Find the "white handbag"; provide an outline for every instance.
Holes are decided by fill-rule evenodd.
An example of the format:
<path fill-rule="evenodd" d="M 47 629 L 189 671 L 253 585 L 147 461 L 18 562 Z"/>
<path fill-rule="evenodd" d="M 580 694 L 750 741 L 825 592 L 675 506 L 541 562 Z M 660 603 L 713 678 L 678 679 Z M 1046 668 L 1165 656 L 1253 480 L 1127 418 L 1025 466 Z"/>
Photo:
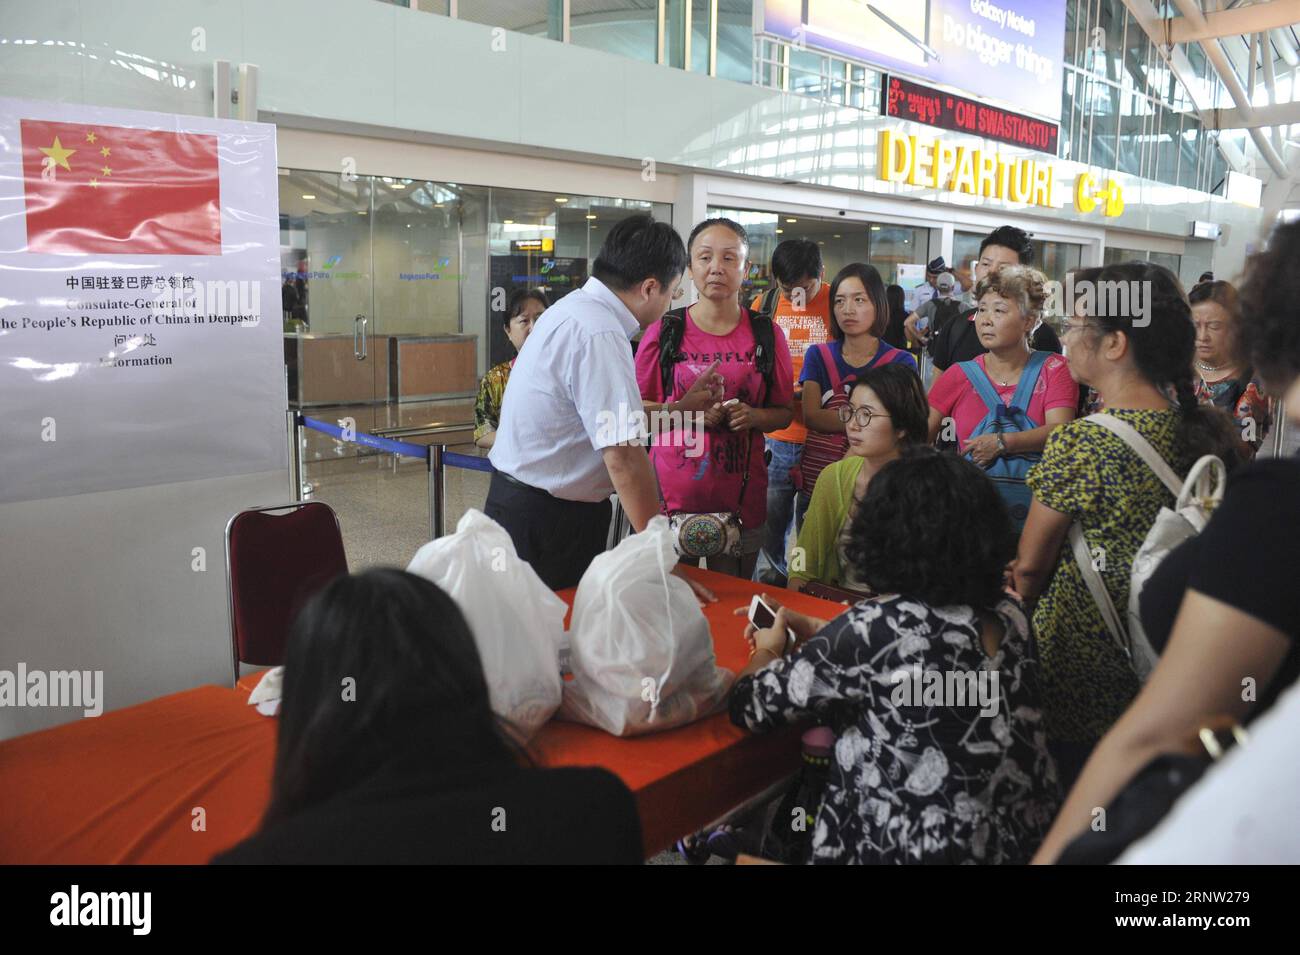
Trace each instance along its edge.
<path fill-rule="evenodd" d="M 1173 549 L 1201 532 L 1223 497 L 1226 484 L 1226 467 L 1218 457 L 1211 455 L 1200 457 L 1183 481 L 1142 435 L 1128 423 L 1104 413 L 1097 413 L 1084 418 L 1111 431 L 1123 440 L 1161 480 L 1176 498 L 1175 508 L 1162 507 L 1131 565 L 1129 598 L 1126 615 L 1121 615 L 1109 595 L 1078 521 L 1071 525 L 1068 538 L 1081 575 L 1113 638 L 1129 660 L 1140 680 L 1145 682 L 1156 663 L 1157 655 L 1145 633 L 1140 618 L 1140 596 L 1143 588 L 1161 562 Z"/>

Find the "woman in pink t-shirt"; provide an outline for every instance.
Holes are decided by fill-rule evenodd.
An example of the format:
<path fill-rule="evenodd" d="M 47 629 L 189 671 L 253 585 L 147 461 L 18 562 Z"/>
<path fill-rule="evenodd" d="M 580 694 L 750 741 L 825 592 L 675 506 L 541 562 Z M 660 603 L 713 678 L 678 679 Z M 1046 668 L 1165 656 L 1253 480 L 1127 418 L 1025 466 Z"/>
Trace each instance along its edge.
<path fill-rule="evenodd" d="M 940 437 L 953 442 L 981 466 L 987 468 L 999 457 L 1041 452 L 1053 428 L 1075 418 L 1079 392 L 1063 357 L 1051 353 L 1043 364 L 1024 413 L 1038 426 L 1026 431 L 970 436 L 990 410 L 958 363 L 948 367 L 934 384 L 928 394 L 930 442 Z M 980 342 L 988 351 L 974 359 L 1000 399 L 1009 406 L 1031 354 L 1027 338 L 1041 316 L 1046 297 L 1046 276 L 1031 267 L 1007 265 L 986 276 L 976 287 L 978 309 L 974 320 Z"/>
<path fill-rule="evenodd" d="M 750 579 L 762 543 L 766 516 L 767 473 L 762 434 L 789 426 L 792 417 L 793 375 L 789 350 L 780 327 L 773 324 L 775 343 L 772 371 L 764 377 L 755 361 L 755 339 L 748 310 L 740 306 L 738 296 L 747 266 L 748 238 L 742 226 L 730 220 L 718 218 L 703 221 L 692 231 L 687 245 L 691 278 L 701 298 L 683 312 L 684 331 L 667 396 L 664 391 L 659 358 L 663 320 L 649 326 L 636 352 L 636 370 L 641 393 L 653 426 L 658 411 L 672 411 L 702 374 L 713 372 L 718 398 L 703 416 L 703 429 L 688 427 L 678 432 L 652 426 L 651 459 L 660 483 L 665 514 L 717 512 L 739 513 L 742 529 L 740 558 L 711 558 L 709 568 Z"/>

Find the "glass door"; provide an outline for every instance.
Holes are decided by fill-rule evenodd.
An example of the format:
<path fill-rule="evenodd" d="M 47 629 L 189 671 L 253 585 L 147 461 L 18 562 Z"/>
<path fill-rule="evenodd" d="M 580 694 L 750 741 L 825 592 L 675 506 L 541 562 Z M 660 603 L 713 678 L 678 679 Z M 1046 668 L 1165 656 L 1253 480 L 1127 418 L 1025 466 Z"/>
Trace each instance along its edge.
<path fill-rule="evenodd" d="M 387 400 L 387 357 L 374 324 L 374 292 L 371 225 L 372 185 L 368 178 L 301 170 L 280 170 L 281 243 L 281 289 L 290 402 L 307 413 L 332 420 L 336 408 L 366 407 Z"/>

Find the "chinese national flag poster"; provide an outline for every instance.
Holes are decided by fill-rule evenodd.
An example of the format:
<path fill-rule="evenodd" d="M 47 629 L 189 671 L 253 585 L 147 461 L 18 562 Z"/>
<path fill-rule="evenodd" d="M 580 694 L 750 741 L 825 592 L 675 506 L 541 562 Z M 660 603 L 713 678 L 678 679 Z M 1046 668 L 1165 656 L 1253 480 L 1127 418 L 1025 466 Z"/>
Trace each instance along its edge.
<path fill-rule="evenodd" d="M 28 253 L 66 254 L 106 253 L 156 255 L 218 255 L 222 253 L 220 183 L 217 137 L 212 135 L 140 129 L 108 125 L 22 119 L 20 123 Z"/>

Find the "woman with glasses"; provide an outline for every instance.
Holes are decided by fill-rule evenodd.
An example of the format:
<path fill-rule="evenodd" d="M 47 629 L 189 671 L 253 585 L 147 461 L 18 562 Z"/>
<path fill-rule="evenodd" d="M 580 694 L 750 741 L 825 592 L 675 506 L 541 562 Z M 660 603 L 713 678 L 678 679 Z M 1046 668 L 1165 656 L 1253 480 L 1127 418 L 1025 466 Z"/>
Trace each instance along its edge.
<path fill-rule="evenodd" d="M 1056 428 L 1026 481 L 1034 496 L 1014 566 L 1015 589 L 1027 602 L 1037 601 L 1033 621 L 1043 666 L 1045 714 L 1049 740 L 1066 788 L 1076 779 L 1090 751 L 1136 697 L 1140 684 L 1129 660 L 1110 633 L 1065 539 L 1076 520 L 1114 606 L 1128 606 L 1132 562 L 1162 506 L 1173 506 L 1174 496 L 1122 438 L 1095 422 L 1081 418 Z M 1073 285 L 1080 304 L 1066 326 L 1065 344 L 1070 375 L 1097 391 L 1106 413 L 1133 427 L 1180 476 L 1203 454 L 1218 454 L 1228 463 L 1235 455 L 1231 420 L 1221 411 L 1197 403 L 1193 364 L 1195 333 L 1188 301 L 1176 277 L 1163 267 L 1137 262 L 1080 270 Z M 1126 289 L 1126 296 L 1100 294 L 1106 290 Z"/>
<path fill-rule="evenodd" d="M 742 226 L 726 218 L 711 218 L 696 225 L 687 242 L 688 270 L 700 297 L 696 303 L 649 326 L 636 353 L 636 375 L 647 415 L 661 426 L 652 427 L 651 460 L 659 480 L 662 509 L 665 514 L 728 513 L 737 515 L 741 526 L 740 554 L 709 557 L 709 568 L 750 580 L 764 539 L 767 503 L 767 469 L 764 453 L 764 433 L 787 428 L 792 418 L 793 376 L 790 353 L 780 326 L 769 321 L 771 356 L 766 372 L 760 370 L 757 335 L 749 311 L 740 305 L 738 296 L 747 270 L 749 239 Z M 661 342 L 667 328 L 677 337 L 674 359 L 666 366 L 661 360 Z M 694 427 L 697 414 L 703 423 L 702 433 Z"/>
<path fill-rule="evenodd" d="M 830 285 L 834 341 L 807 349 L 800 377 L 804 421 L 808 429 L 800 471 L 801 496 L 806 510 L 820 473 L 828 465 L 843 458 L 848 449 L 845 424 L 839 417 L 839 409 L 846 405 L 854 382 L 868 369 L 896 362 L 917 372 L 916 360 L 912 355 L 887 343 L 882 337 L 889 323 L 890 312 L 883 280 L 874 267 L 864 263 L 851 263 L 837 273 Z"/>
<path fill-rule="evenodd" d="M 800 530 L 790 566 L 789 588 L 802 591 L 810 581 L 838 588 L 866 592 L 843 557 L 847 530 L 873 476 L 888 463 L 898 458 L 907 449 L 925 444 L 927 407 L 921 381 L 912 370 L 898 363 L 865 370 L 851 390 L 847 404 L 838 409 L 838 417 L 844 422 L 849 449 L 845 458 L 826 467 L 817 482 L 807 514 Z"/>

